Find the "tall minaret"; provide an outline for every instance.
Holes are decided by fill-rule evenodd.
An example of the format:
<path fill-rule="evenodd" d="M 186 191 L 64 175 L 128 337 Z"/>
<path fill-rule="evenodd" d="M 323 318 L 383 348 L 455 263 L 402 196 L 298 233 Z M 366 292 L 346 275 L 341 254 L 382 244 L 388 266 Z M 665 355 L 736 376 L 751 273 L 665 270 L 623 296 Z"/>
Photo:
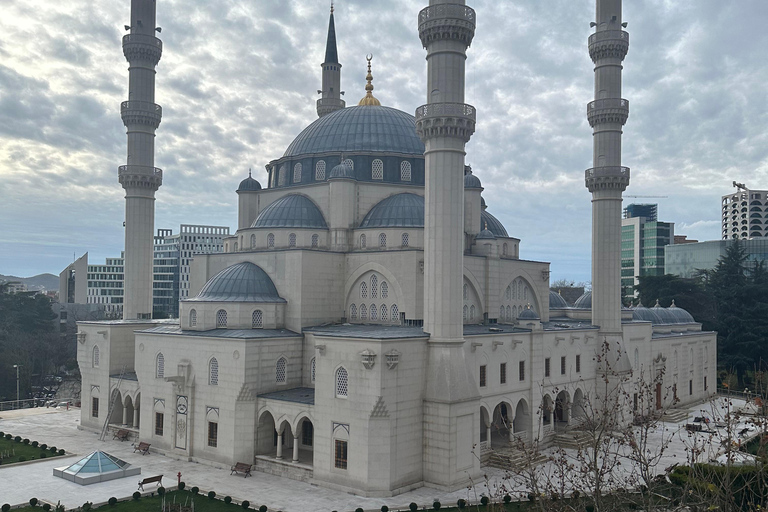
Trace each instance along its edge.
<path fill-rule="evenodd" d="M 322 98 L 317 100 L 317 112 L 319 117 L 323 116 L 345 107 L 345 101 L 340 99 L 341 94 L 340 85 L 340 77 L 341 65 L 338 61 L 334 17 L 334 10 L 332 3 L 330 16 L 326 48 L 325 60 L 322 66 L 322 91 L 317 91 L 322 94 Z"/>
<path fill-rule="evenodd" d="M 122 119 L 127 129 L 127 164 L 118 168 L 119 181 L 126 193 L 123 319 L 144 319 L 152 317 L 153 295 L 153 244 L 155 193 L 162 183 L 162 170 L 154 167 L 154 145 L 155 131 L 161 122 L 162 110 L 155 102 L 155 68 L 161 58 L 162 42 L 156 36 L 156 0 L 131 0 L 131 16 L 130 33 L 123 37 L 123 52 L 129 64 L 129 100 L 121 104 Z"/>
<path fill-rule="evenodd" d="M 430 5 L 419 13 L 419 33 L 421 41 L 428 54 L 427 103 L 416 110 L 417 132 L 425 144 L 425 171 L 424 330 L 429 333 L 427 382 L 424 406 L 424 428 L 431 441 L 424 448 L 424 481 L 453 488 L 479 472 L 479 463 L 472 453 L 472 445 L 479 442 L 479 437 L 472 435 L 479 421 L 478 387 L 464 354 L 462 302 L 464 231 L 464 170 L 465 146 L 475 129 L 475 108 L 465 103 L 465 71 L 466 51 L 472 41 L 475 30 L 475 10 L 465 6 L 464 0 L 430 0 Z"/>
<path fill-rule="evenodd" d="M 628 33 L 622 30 L 622 0 L 596 0 L 596 19 L 591 25 L 597 27 L 596 32 L 589 37 L 589 52 L 594 64 L 595 85 L 594 100 L 587 105 L 587 117 L 593 129 L 593 168 L 586 171 L 585 178 L 586 186 L 592 194 L 593 231 L 592 236 L 592 322 L 600 327 L 601 336 L 621 341 L 621 299 L 620 288 L 622 193 L 628 185 L 630 176 L 629 169 L 621 166 L 621 150 L 622 128 L 629 116 L 629 104 L 622 96 L 622 63 L 628 51 L 629 43 Z"/>

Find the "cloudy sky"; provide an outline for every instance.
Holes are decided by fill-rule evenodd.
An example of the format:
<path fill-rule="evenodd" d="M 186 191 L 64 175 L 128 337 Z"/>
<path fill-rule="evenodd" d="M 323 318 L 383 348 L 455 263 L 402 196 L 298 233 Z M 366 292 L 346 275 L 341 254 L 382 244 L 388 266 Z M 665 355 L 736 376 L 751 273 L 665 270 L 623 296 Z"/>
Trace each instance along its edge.
<path fill-rule="evenodd" d="M 128 69 L 121 50 L 122 25 L 129 23 L 129 0 L 92 1 L 4 0 L 0 22 L 0 273 L 24 276 L 59 271 L 87 250 L 96 264 L 122 251 L 124 200 L 115 169 L 125 163 L 126 139 L 118 104 L 127 98 Z M 165 113 L 156 138 L 156 165 L 164 169 L 164 182 L 156 197 L 156 227 L 177 229 L 182 222 L 236 227 L 236 186 L 252 167 L 261 184 L 266 183 L 265 163 L 280 156 L 294 137 L 314 119 L 329 10 L 326 0 L 156 0 L 165 52 L 157 69 L 157 100 Z M 701 240 L 719 239 L 719 197 L 731 190 L 734 179 L 753 188 L 768 188 L 768 30 L 768 3 L 764 0 L 625 0 L 624 10 L 631 42 L 624 73 L 624 95 L 632 105 L 624 136 L 623 163 L 632 168 L 632 182 L 626 194 L 668 196 L 660 199 L 624 199 L 637 202 L 658 202 L 661 220 L 676 222 L 676 232 Z M 593 97 L 593 71 L 586 47 L 595 0 L 473 0 L 479 26 L 467 60 L 467 101 L 478 108 L 477 132 L 467 147 L 467 161 L 482 181 L 490 211 L 504 223 L 511 235 L 522 239 L 521 257 L 552 262 L 552 279 L 590 280 L 590 196 L 583 183 L 583 169 L 591 167 L 592 139 L 584 105 Z M 416 18 L 427 0 L 336 0 L 336 22 L 343 87 L 349 105 L 364 95 L 365 55 L 373 52 L 375 94 L 382 103 L 411 113 L 425 101 L 425 53 L 418 39 Z"/>

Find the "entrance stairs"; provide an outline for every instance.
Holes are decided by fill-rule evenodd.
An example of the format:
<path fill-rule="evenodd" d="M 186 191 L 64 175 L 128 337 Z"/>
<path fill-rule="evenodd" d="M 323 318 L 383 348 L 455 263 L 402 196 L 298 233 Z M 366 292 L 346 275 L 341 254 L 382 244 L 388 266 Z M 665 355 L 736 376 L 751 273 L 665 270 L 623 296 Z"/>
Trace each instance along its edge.
<path fill-rule="evenodd" d="M 528 453 L 516 448 L 509 447 L 499 450 L 495 450 L 491 453 L 487 463 L 488 466 L 509 471 L 514 471 L 524 467 L 535 466 L 540 464 L 548 460 L 548 457 L 538 452 L 534 453 Z"/>
<path fill-rule="evenodd" d="M 686 409 L 679 409 L 673 408 L 664 412 L 662 417 L 662 421 L 672 423 L 680 423 L 685 422 L 688 418 L 690 412 Z"/>
<path fill-rule="evenodd" d="M 569 431 L 557 433 L 554 437 L 553 444 L 561 448 L 568 448 L 577 450 L 589 444 L 593 440 L 589 433 L 578 430 L 569 430 Z"/>

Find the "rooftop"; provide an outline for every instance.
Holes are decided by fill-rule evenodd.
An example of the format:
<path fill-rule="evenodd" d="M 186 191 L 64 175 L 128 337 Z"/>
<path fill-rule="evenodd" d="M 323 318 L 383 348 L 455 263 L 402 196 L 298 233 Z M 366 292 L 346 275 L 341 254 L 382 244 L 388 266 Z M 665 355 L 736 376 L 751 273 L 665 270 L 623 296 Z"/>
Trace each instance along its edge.
<path fill-rule="evenodd" d="M 258 395 L 259 398 L 270 399 L 289 402 L 311 405 L 314 405 L 315 393 L 315 388 L 300 387 L 298 388 L 288 389 L 262 394 Z"/>
<path fill-rule="evenodd" d="M 251 339 L 301 337 L 301 334 L 285 329 L 216 329 L 204 331 L 183 330 L 176 324 L 155 327 L 139 331 L 145 333 L 188 336 L 197 337 L 231 338 L 236 339 Z"/>

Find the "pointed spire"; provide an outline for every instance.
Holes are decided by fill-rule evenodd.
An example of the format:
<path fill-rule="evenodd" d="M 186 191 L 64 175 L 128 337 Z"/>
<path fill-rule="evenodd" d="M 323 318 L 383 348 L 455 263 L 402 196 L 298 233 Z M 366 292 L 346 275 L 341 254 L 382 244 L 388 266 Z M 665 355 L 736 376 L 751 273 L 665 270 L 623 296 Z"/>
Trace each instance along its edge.
<path fill-rule="evenodd" d="M 368 64 L 368 70 L 366 78 L 367 82 L 365 89 L 367 91 L 365 96 L 360 100 L 359 105 L 362 106 L 379 106 L 381 105 L 380 101 L 373 96 L 372 92 L 374 89 L 372 82 L 373 78 L 371 68 L 371 61 L 374 55 L 370 54 L 366 57 Z"/>
<path fill-rule="evenodd" d="M 325 59 L 324 63 L 338 63 L 338 58 L 336 38 L 335 30 L 333 1 L 331 2 L 331 6 L 329 23 Z"/>

